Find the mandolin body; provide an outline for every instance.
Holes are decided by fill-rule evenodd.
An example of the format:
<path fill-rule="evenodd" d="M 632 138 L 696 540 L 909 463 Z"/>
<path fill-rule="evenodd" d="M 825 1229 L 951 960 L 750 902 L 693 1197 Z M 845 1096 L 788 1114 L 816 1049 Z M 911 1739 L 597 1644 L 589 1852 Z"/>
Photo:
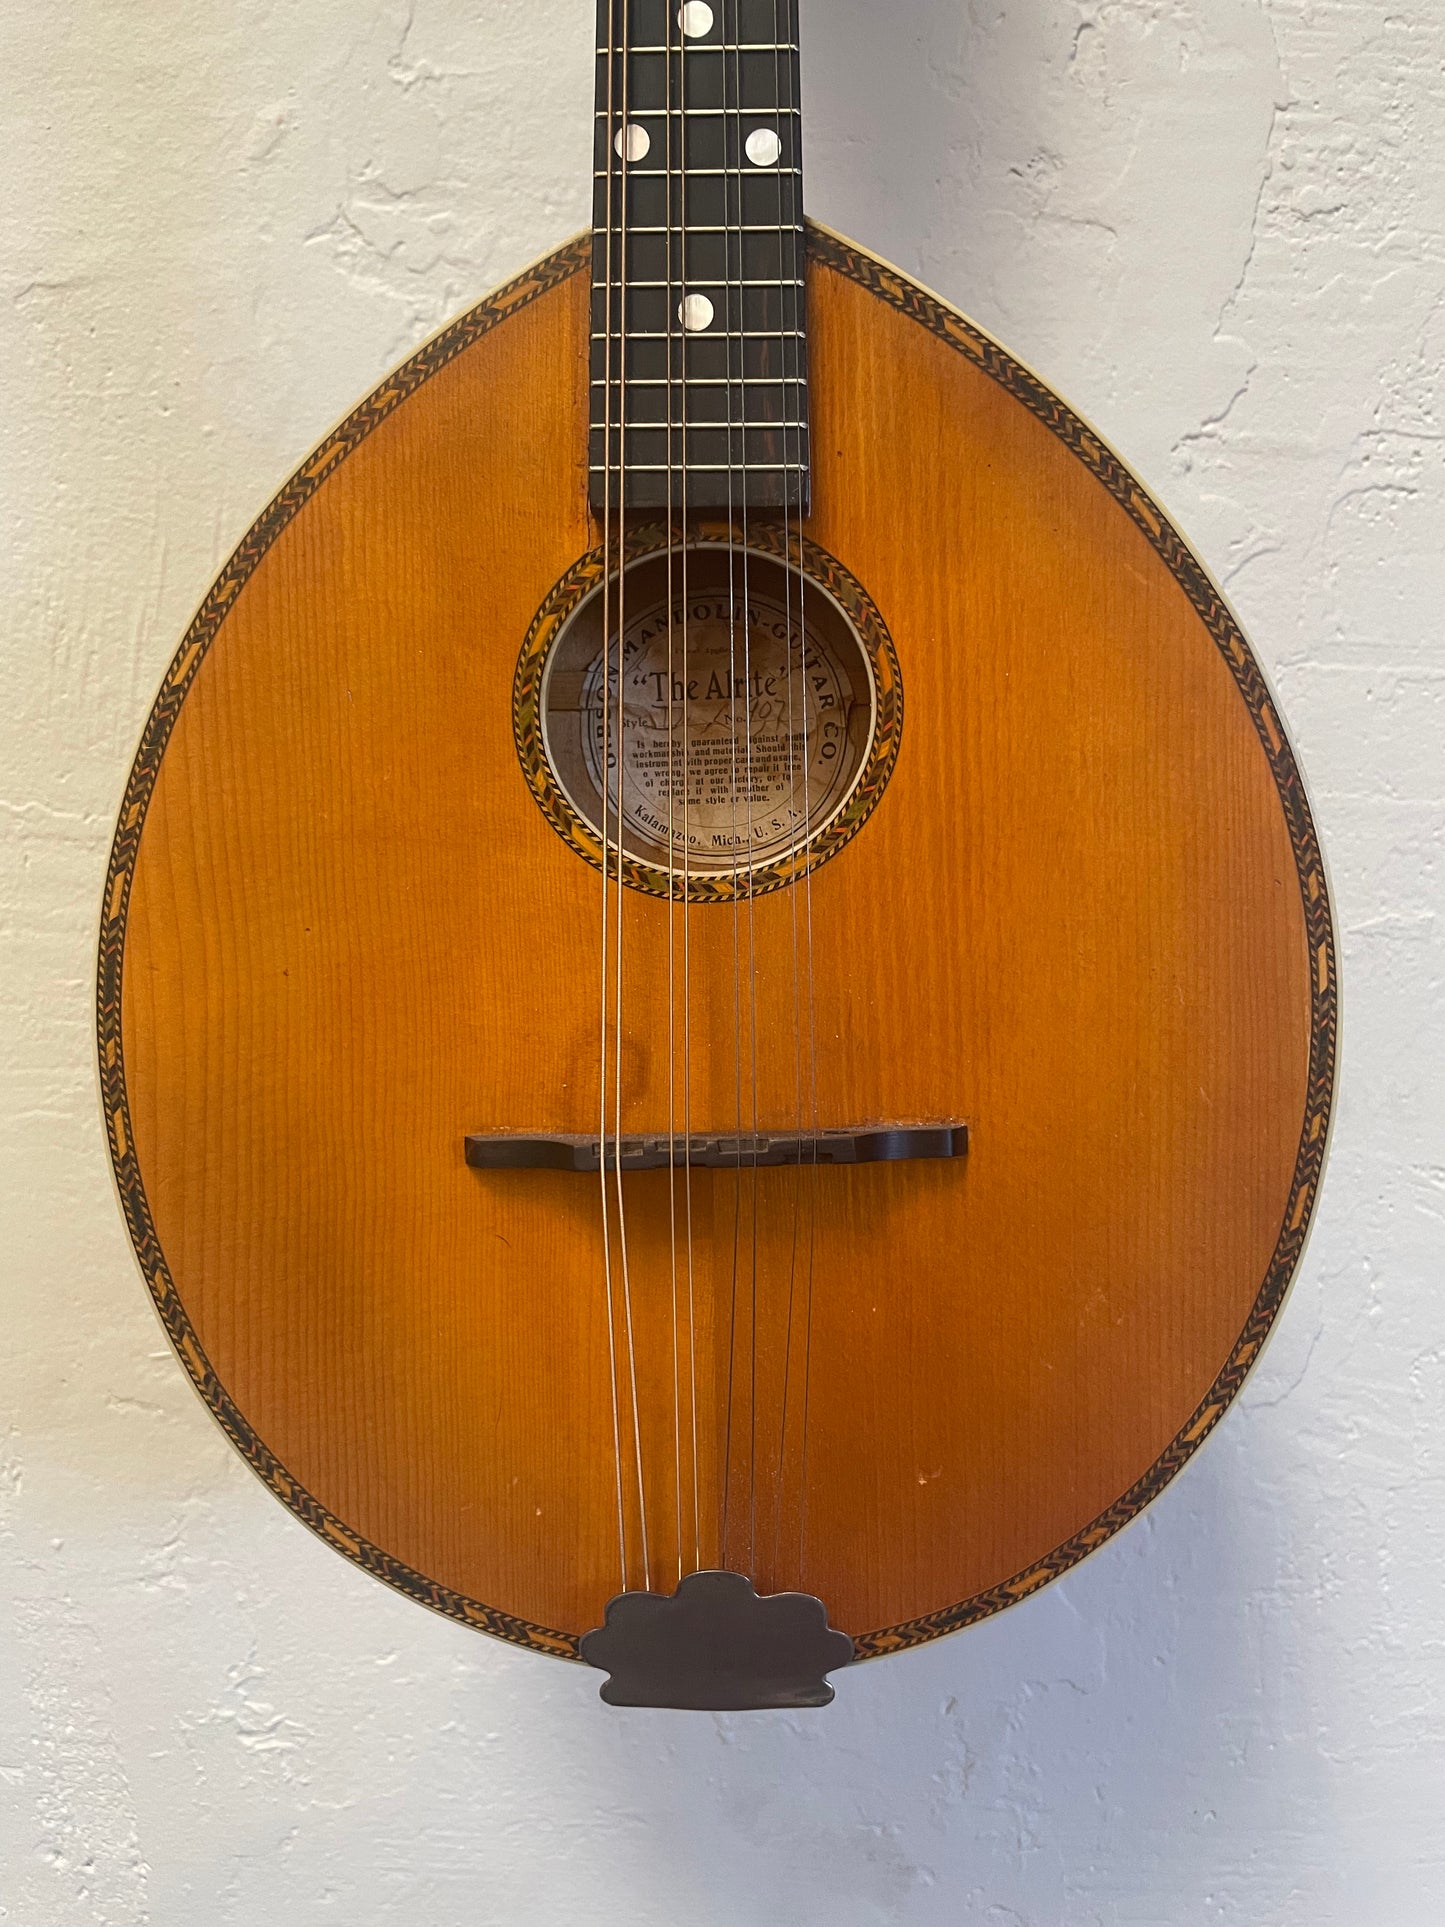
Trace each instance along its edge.
<path fill-rule="evenodd" d="M 473 1170 L 462 1154 L 469 1133 L 597 1131 L 601 880 L 540 806 L 516 712 L 518 663 L 550 595 L 600 542 L 586 496 L 588 243 L 568 246 L 433 339 L 323 444 L 247 535 L 183 642 L 146 729 L 121 816 L 105 910 L 100 987 L 102 1074 L 115 1169 L 138 1255 L 170 1336 L 227 1434 L 281 1499 L 347 1557 L 435 1608 L 522 1644 L 570 1658 L 620 1585 L 671 1589 L 683 1568 L 721 1566 L 818 1597 L 865 1657 L 946 1632 L 1018 1600 L 1097 1547 L 1160 1490 L 1221 1416 L 1265 1341 L 1301 1251 L 1323 1160 L 1334 1069 L 1335 951 L 1313 823 L 1277 710 L 1229 611 L 1164 516 L 1101 441 L 994 342 L 901 275 L 815 228 L 809 270 L 813 554 L 863 591 L 888 632 L 901 690 L 894 763 L 864 822 L 803 881 L 689 909 L 689 997 L 677 1003 L 678 908 L 645 888 L 623 890 L 622 1131 L 668 1132 L 685 1044 L 692 1130 L 786 1129 L 797 1119 L 805 1036 L 808 1120 L 823 1128 L 956 1120 L 969 1127 L 963 1159 L 624 1175 L 632 1360 L 621 1379 L 624 1569 L 598 1179 L 563 1170 Z"/>

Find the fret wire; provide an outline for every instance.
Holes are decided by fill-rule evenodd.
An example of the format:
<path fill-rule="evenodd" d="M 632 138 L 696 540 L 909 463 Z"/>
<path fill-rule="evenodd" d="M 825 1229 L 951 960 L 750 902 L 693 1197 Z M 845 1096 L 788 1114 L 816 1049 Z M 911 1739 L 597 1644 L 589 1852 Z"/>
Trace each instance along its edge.
<path fill-rule="evenodd" d="M 684 290 L 703 291 L 709 288 L 725 287 L 745 291 L 751 288 L 796 288 L 804 285 L 804 276 L 772 278 L 697 275 L 680 281 L 658 280 L 631 280 L 616 282 L 613 286 L 630 292 L 648 289 L 668 289 L 680 292 Z"/>
<path fill-rule="evenodd" d="M 748 116 L 770 114 L 801 115 L 801 108 L 765 102 L 753 105 L 742 103 L 736 106 L 716 107 L 644 107 L 631 110 L 627 117 L 629 123 L 666 118 L 670 114 L 673 118 L 694 117 L 721 120 L 735 118 L 739 113 Z M 594 119 L 598 122 L 615 120 L 619 118 L 600 109 L 595 112 Z"/>
<path fill-rule="evenodd" d="M 797 420 L 780 420 L 750 421 L 733 419 L 673 422 L 672 432 L 678 436 L 700 430 L 732 430 L 749 433 L 772 432 L 784 430 L 805 430 L 810 424 Z M 633 421 L 627 424 L 627 434 L 639 430 L 655 433 L 667 433 L 666 421 Z"/>
<path fill-rule="evenodd" d="M 782 428 L 807 432 L 809 425 L 805 422 L 747 422 L 735 418 L 726 421 L 684 424 L 679 420 L 674 421 L 672 431 L 673 441 L 680 444 L 685 436 L 695 445 L 695 452 L 702 454 L 704 441 L 723 442 L 728 431 L 737 440 L 747 438 L 755 456 L 760 446 L 778 443 Z M 626 431 L 627 446 L 641 450 L 654 445 L 660 450 L 666 444 L 667 426 L 665 421 L 629 422 Z M 590 433 L 595 459 L 604 439 L 601 425 L 594 425 Z M 614 427 L 611 446 L 617 446 L 618 436 Z M 774 453 L 772 460 L 782 459 Z"/>
<path fill-rule="evenodd" d="M 643 54 L 681 53 L 694 58 L 701 55 L 723 56 L 733 52 L 764 52 L 798 54 L 797 43 L 729 42 L 725 44 L 695 45 L 678 49 L 656 44 L 639 44 L 627 48 L 615 47 L 610 50 L 614 59 Z M 607 58 L 607 53 L 599 49 L 599 58 Z"/>
<path fill-rule="evenodd" d="M 781 337 L 789 339 L 802 339 L 805 330 L 796 328 L 790 329 L 768 328 L 736 330 L 711 329 L 685 338 L 694 341 L 726 339 L 740 339 L 776 341 Z M 630 327 L 620 331 L 593 330 L 590 338 L 595 341 L 606 341 L 612 332 L 621 333 L 627 342 L 642 340 L 682 340 L 674 331 L 638 330 Z"/>
<path fill-rule="evenodd" d="M 689 461 L 686 466 L 689 474 L 713 473 L 720 474 L 742 471 L 780 475 L 796 474 L 805 468 L 806 464 L 801 459 L 797 461 L 760 463 L 742 462 L 715 464 Z M 664 474 L 676 471 L 676 465 L 641 463 L 629 460 L 624 464 L 627 474 L 651 473 Z M 592 462 L 589 472 L 599 475 L 604 474 L 608 465 Z M 615 471 L 618 465 L 615 461 L 610 466 Z"/>
<path fill-rule="evenodd" d="M 690 166 L 668 170 L 664 167 L 648 168 L 637 162 L 631 162 L 627 178 L 682 182 L 704 177 L 725 177 L 729 179 L 800 179 L 802 169 L 798 166 L 784 167 L 778 165 L 757 169 L 742 175 L 736 166 L 719 168 Z M 607 169 L 594 169 L 594 181 L 608 179 Z"/>
<path fill-rule="evenodd" d="M 691 374 L 681 378 L 691 385 L 702 387 L 737 386 L 747 384 L 781 387 L 789 386 L 799 388 L 806 386 L 806 378 L 800 375 L 756 376 L 707 376 Z M 679 379 L 662 376 L 615 376 L 611 378 L 615 386 L 621 380 L 633 387 L 659 387 L 676 386 Z M 595 376 L 590 379 L 591 388 L 606 387 L 607 377 Z"/>
<path fill-rule="evenodd" d="M 801 235 L 804 231 L 804 222 L 800 219 L 795 222 L 723 225 L 676 222 L 669 226 L 624 222 L 629 235 L 670 234 L 685 236 L 704 234 L 732 234 L 755 233 Z"/>

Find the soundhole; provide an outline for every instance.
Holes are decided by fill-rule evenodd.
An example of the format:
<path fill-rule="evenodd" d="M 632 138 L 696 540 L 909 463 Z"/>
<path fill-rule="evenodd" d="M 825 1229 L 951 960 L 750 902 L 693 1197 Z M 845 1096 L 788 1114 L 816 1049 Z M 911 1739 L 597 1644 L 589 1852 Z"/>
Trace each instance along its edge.
<path fill-rule="evenodd" d="M 699 901 L 724 901 L 784 885 L 837 852 L 876 805 L 896 756 L 901 707 L 896 660 L 880 616 L 856 582 L 812 544 L 785 556 L 759 543 L 697 538 L 679 546 L 670 530 L 633 533 L 626 568 L 604 574 L 600 556 L 589 557 L 552 592 L 529 637 L 518 666 L 516 724 L 524 772 L 550 821 L 579 854 L 600 865 L 604 834 L 611 865 L 635 888 Z"/>

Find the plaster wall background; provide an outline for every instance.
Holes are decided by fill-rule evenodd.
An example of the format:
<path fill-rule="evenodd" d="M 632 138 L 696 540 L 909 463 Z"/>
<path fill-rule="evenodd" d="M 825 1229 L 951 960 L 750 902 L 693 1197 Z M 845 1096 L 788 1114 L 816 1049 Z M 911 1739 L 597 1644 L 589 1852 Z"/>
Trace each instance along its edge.
<path fill-rule="evenodd" d="M 1414 0 L 803 0 L 810 209 L 954 298 L 1069 395 L 1149 481 L 1227 586 L 1285 703 L 1331 857 L 1345 967 L 1344 1071 L 1333 1158 L 1310 1251 L 1267 1358 L 1219 1434 L 1145 1519 L 1053 1589 L 968 1635 L 848 1675 L 823 1716 L 617 1716 L 597 1703 L 595 1676 L 493 1645 L 396 1598 L 317 1544 L 247 1473 L 190 1391 L 149 1309 L 110 1190 L 91 1067 L 93 937 L 111 823 L 136 735 L 179 631 L 231 545 L 309 445 L 422 335 L 586 219 L 590 0 L 10 0 L 0 17 L 9 137 L 0 233 L 3 538 L 3 1392 L 0 1545 L 14 1625 L 0 1645 L 0 1922 L 6 1927 L 502 1927 L 559 1921 L 583 1927 L 1436 1927 L 1445 1916 L 1445 1426 L 1442 832 L 1445 828 L 1445 409 L 1445 9 Z"/>

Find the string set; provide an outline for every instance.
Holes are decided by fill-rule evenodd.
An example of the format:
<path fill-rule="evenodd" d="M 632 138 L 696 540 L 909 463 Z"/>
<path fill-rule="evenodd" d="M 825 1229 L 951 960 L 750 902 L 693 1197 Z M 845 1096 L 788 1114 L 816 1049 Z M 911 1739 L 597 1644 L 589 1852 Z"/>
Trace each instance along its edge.
<path fill-rule="evenodd" d="M 606 128 L 607 219 L 604 288 L 604 459 L 601 703 L 601 955 L 599 1073 L 599 1169 L 621 1577 L 621 1590 L 629 1589 L 629 1571 L 623 1462 L 611 1203 L 614 1190 L 625 1351 L 637 1491 L 643 1587 L 651 1587 L 651 1567 L 621 1153 L 623 1001 L 623 900 L 621 819 L 623 753 L 622 640 L 625 633 L 625 329 L 627 222 L 625 217 L 628 152 L 628 0 L 621 0 L 623 58 L 619 90 L 613 36 L 609 33 Z M 614 1060 L 609 1094 L 609 965 L 612 961 Z M 617 396 L 616 500 L 614 504 L 613 409 L 614 379 Z M 609 878 L 615 861 L 615 943 L 609 911 Z M 622 218 L 612 219 L 615 157 Z M 611 819 L 613 767 L 617 772 L 615 844 Z M 617 645 L 613 663 L 614 583 Z M 611 692 L 617 690 L 615 725 Z M 620 305 L 614 325 L 614 300 Z"/>
<path fill-rule="evenodd" d="M 649 1517 L 649 1481 L 639 1391 L 637 1321 L 656 1300 L 644 1276 L 636 1306 L 623 1174 L 628 561 L 629 167 L 635 155 L 630 106 L 631 0 L 609 0 L 605 115 L 601 717 L 601 959 L 599 1044 L 599 1162 L 620 1589 L 678 1581 L 707 1561 L 757 1574 L 760 1474 L 773 1484 L 774 1527 L 768 1565 L 779 1572 L 795 1363 L 795 1329 L 802 1299 L 798 1564 L 805 1535 L 817 1128 L 816 1028 L 812 988 L 812 876 L 806 854 L 812 831 L 801 491 L 790 501 L 789 473 L 803 470 L 802 428 L 792 425 L 804 388 L 796 314 L 790 314 L 783 253 L 776 283 L 780 431 L 771 435 L 748 409 L 748 315 L 744 306 L 744 80 L 737 34 L 724 49 L 723 326 L 726 335 L 725 532 L 730 824 L 726 891 L 732 914 L 732 1120 L 740 1149 L 733 1196 L 715 1547 L 704 1544 L 698 1383 L 697 1273 L 694 1247 L 692 989 L 693 797 L 689 562 L 695 539 L 688 528 L 687 9 L 667 4 L 665 45 L 665 544 L 666 704 L 667 1229 L 670 1317 L 674 1557 L 662 1563 Z M 814 1149 L 800 1156 L 790 1187 L 789 1252 L 775 1476 L 766 1450 L 759 1452 L 759 967 L 755 863 L 754 652 L 751 596 L 750 473 L 775 466 L 781 474 L 787 807 L 796 812 L 799 778 L 796 749 L 801 740 L 802 850 L 789 910 L 795 1132 Z M 791 14 L 791 0 L 776 0 L 773 51 L 776 106 L 794 123 L 792 62 L 786 58 L 780 15 Z M 734 1417 L 746 1383 L 746 1536 L 734 1525 Z M 795 152 L 779 180 L 779 234 L 787 226 L 800 249 Z M 760 433 L 770 461 L 750 462 L 750 445 Z"/>

